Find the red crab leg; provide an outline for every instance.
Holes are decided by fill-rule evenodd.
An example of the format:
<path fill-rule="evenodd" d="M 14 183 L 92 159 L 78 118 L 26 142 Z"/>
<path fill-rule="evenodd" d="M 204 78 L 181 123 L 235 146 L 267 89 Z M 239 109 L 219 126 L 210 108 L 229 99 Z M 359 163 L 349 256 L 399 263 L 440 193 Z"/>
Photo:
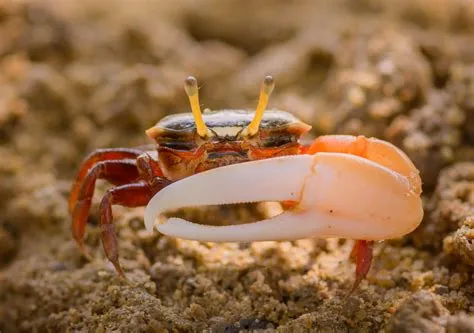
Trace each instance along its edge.
<path fill-rule="evenodd" d="M 119 186 L 108 190 L 102 200 L 100 206 L 100 222 L 102 241 L 104 250 L 107 257 L 112 263 L 119 274 L 124 278 L 124 273 L 119 263 L 118 254 L 118 249 L 115 226 L 113 222 L 112 205 L 116 204 L 128 207 L 135 207 L 146 206 L 146 205 L 154 194 L 154 191 L 145 183 L 136 183 Z"/>
<path fill-rule="evenodd" d="M 158 162 L 152 158 L 146 153 L 144 153 L 138 157 L 136 161 L 137 167 L 141 178 L 146 181 L 152 190 L 156 193 L 171 182 L 165 178 L 161 169 Z"/>
<path fill-rule="evenodd" d="M 100 206 L 100 222 L 103 246 L 106 256 L 113 264 L 117 272 L 124 278 L 124 274 L 119 263 L 118 254 L 118 246 L 116 236 L 115 226 L 113 223 L 112 205 L 116 204 L 128 207 L 137 207 L 146 206 L 153 195 L 171 183 L 168 179 L 162 178 L 163 174 L 159 166 L 158 162 L 152 159 L 148 154 L 144 153 L 136 159 L 137 167 L 140 177 L 146 182 L 129 184 L 124 185 L 108 190 L 102 200 Z"/>
<path fill-rule="evenodd" d="M 352 259 L 354 259 L 356 266 L 355 280 L 350 292 L 349 295 L 353 293 L 357 289 L 361 282 L 367 275 L 369 271 L 372 262 L 373 254 L 373 241 L 357 240 L 355 243 L 350 255 Z"/>
<path fill-rule="evenodd" d="M 136 159 L 144 151 L 137 149 L 115 148 L 109 149 L 100 149 L 95 151 L 86 157 L 80 168 L 75 181 L 73 185 L 69 200 L 68 206 L 70 216 L 72 214 L 76 205 L 81 188 L 82 183 L 88 172 L 94 165 L 100 162 L 110 160 Z"/>
<path fill-rule="evenodd" d="M 135 182 L 140 177 L 134 160 L 123 160 L 121 161 L 103 161 L 98 163 L 91 169 L 87 173 L 83 181 L 79 191 L 72 215 L 72 230 L 73 236 L 82 252 L 87 258 L 88 256 L 85 250 L 83 240 L 89 212 L 91 205 L 95 187 L 96 179 L 104 179 L 113 183 L 119 183 L 123 184 Z"/>

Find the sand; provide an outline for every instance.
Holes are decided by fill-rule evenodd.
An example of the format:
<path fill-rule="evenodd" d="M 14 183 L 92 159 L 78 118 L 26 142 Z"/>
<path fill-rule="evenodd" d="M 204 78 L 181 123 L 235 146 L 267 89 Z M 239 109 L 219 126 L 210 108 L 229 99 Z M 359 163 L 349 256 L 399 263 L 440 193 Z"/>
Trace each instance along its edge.
<path fill-rule="evenodd" d="M 436 0 L 385 2 L 368 0 L 346 1 L 225 1 L 213 0 L 145 1 L 0 1 L 0 247 L 0 332 L 425 332 L 474 332 L 474 5 L 467 1 Z M 354 264 L 347 259 L 354 241 L 339 239 L 306 239 L 292 242 L 232 243 L 217 244 L 175 239 L 143 230 L 143 208 L 114 207 L 122 263 L 129 282 L 120 280 L 102 252 L 96 204 L 109 185 L 99 182 L 85 242 L 94 259 L 90 262 L 82 258 L 72 239 L 66 200 L 80 161 L 93 149 L 107 147 L 131 147 L 150 143 L 143 132 L 168 113 L 189 111 L 182 85 L 184 76 L 195 74 L 201 85 L 201 102 L 208 108 L 254 108 L 262 76 L 274 74 L 277 84 L 270 105 L 287 110 L 314 126 L 307 139 L 323 134 L 362 134 L 388 140 L 408 153 L 422 173 L 425 217 L 419 229 L 402 239 L 377 243 L 371 271 L 356 293 L 346 298 L 354 277 Z M 227 224 L 261 218 L 269 207 L 239 205 L 181 212 L 199 221 Z"/>

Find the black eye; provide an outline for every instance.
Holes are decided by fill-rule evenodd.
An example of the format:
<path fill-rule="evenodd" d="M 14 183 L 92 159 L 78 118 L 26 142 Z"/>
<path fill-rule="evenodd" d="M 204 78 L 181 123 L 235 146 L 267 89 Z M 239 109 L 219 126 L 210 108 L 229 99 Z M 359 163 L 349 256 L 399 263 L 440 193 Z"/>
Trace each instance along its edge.
<path fill-rule="evenodd" d="M 183 142 L 168 142 L 166 143 L 161 143 L 160 146 L 175 150 L 188 151 L 195 149 L 196 147 L 195 143 Z"/>

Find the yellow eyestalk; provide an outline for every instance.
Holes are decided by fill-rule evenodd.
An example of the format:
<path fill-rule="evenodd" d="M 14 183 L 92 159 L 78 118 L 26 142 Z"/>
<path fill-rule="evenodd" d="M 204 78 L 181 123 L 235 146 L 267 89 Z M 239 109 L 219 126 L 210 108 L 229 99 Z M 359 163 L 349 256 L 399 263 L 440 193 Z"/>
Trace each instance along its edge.
<path fill-rule="evenodd" d="M 195 120 L 197 132 L 199 136 L 204 138 L 208 136 L 208 129 L 203 119 L 199 102 L 198 87 L 196 77 L 190 76 L 186 78 L 184 87 L 189 99 L 193 115 Z"/>
<path fill-rule="evenodd" d="M 269 98 L 274 88 L 274 79 L 270 76 L 266 76 L 262 84 L 260 92 L 259 100 L 254 117 L 250 124 L 248 126 L 243 132 L 243 135 L 248 136 L 253 136 L 258 133 L 259 128 L 263 115 L 268 103 Z"/>

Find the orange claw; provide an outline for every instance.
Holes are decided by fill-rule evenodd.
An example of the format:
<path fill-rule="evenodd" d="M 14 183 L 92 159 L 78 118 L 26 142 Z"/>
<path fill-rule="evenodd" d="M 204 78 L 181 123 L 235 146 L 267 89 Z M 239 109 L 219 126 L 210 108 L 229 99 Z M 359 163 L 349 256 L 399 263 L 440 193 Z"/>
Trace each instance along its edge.
<path fill-rule="evenodd" d="M 392 144 L 388 142 L 374 138 L 367 138 L 364 136 L 340 135 L 327 135 L 318 137 L 310 146 L 307 150 L 307 153 L 312 154 L 323 152 L 342 153 L 359 156 L 365 158 L 394 171 L 406 177 L 411 183 L 413 194 L 420 195 L 422 191 L 422 184 L 419 172 L 416 167 L 406 154 Z"/>
<path fill-rule="evenodd" d="M 415 195 L 419 196 L 422 191 L 422 183 L 417 169 L 410 159 L 399 149 L 395 146 L 385 141 L 374 138 L 366 138 L 365 136 L 337 135 L 322 136 L 317 138 L 308 149 L 309 154 L 313 154 L 323 152 L 340 152 L 358 156 L 368 159 L 399 173 L 406 176 L 411 185 L 412 191 Z M 356 275 L 354 283 L 349 295 L 353 293 L 368 273 L 371 265 L 372 259 L 373 242 L 361 240 L 357 240 L 352 250 L 350 257 L 355 260 L 356 266 Z"/>

